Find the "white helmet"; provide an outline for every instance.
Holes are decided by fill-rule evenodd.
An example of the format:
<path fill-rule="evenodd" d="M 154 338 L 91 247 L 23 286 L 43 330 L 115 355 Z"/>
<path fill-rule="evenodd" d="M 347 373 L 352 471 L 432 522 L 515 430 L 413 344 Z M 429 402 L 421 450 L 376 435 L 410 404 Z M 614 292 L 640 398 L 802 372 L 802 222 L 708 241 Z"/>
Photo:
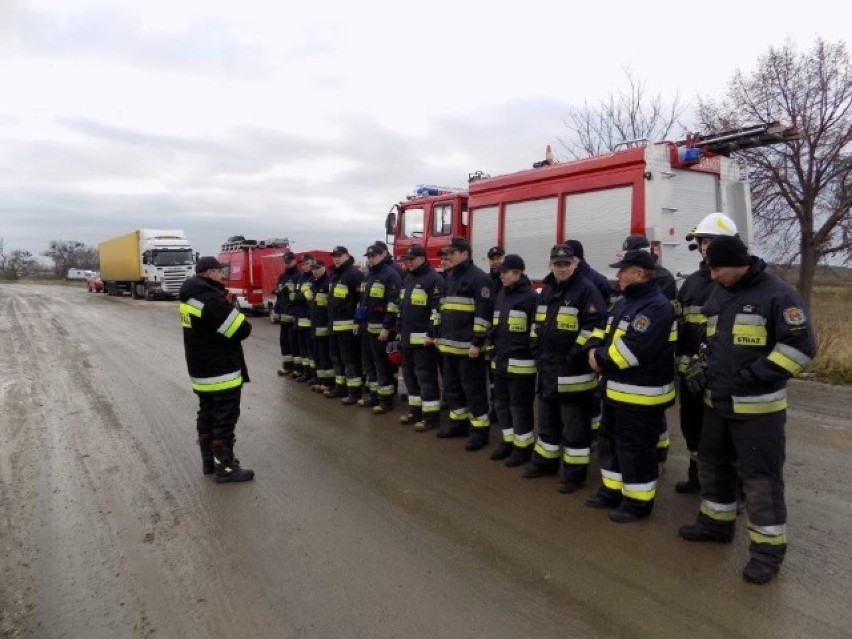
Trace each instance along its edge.
<path fill-rule="evenodd" d="M 694 229 L 686 236 L 685 240 L 690 241 L 698 237 L 714 237 L 722 235 L 730 236 L 734 236 L 738 234 L 738 230 L 736 224 L 730 217 L 718 212 L 714 212 L 704 217 Z"/>

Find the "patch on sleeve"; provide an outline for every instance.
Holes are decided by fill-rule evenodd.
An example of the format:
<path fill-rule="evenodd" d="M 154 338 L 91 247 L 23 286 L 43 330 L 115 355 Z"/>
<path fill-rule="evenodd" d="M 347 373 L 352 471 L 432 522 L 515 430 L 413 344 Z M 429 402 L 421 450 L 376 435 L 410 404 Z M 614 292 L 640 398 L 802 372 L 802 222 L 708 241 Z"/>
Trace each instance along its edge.
<path fill-rule="evenodd" d="M 486 286 L 487 287 L 482 287 L 481 292 L 481 297 L 486 298 L 490 298 L 491 292 L 491 288 Z"/>
<path fill-rule="evenodd" d="M 651 320 L 648 316 L 640 314 L 635 317 L 632 323 L 632 327 L 637 331 L 643 333 L 647 331 L 651 324 Z"/>
<path fill-rule="evenodd" d="M 783 310 L 783 318 L 786 324 L 790 326 L 802 326 L 806 321 L 806 315 L 803 309 L 798 307 L 789 307 Z"/>
<path fill-rule="evenodd" d="M 594 303 L 589 303 L 587 310 L 590 314 L 596 314 L 598 310 Z"/>

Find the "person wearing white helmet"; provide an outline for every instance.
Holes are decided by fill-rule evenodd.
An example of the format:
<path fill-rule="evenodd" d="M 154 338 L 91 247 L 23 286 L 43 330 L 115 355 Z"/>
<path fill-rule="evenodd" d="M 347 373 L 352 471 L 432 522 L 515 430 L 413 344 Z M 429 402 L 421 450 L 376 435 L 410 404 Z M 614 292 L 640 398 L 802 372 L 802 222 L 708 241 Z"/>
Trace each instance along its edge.
<path fill-rule="evenodd" d="M 710 278 L 709 268 L 706 263 L 706 251 L 712 239 L 720 235 L 737 235 L 737 227 L 733 220 L 722 213 L 715 212 L 704 217 L 686 237 L 687 241 L 695 241 L 702 258 L 698 270 L 687 277 L 678 291 L 675 304 L 678 320 L 678 342 L 676 348 L 676 363 L 680 381 L 679 396 L 680 426 L 690 455 L 687 480 L 676 483 L 675 490 L 679 493 L 698 493 L 700 488 L 698 477 L 697 456 L 704 413 L 703 390 L 703 369 L 700 357 L 706 338 L 707 318 L 700 312 L 716 285 Z"/>

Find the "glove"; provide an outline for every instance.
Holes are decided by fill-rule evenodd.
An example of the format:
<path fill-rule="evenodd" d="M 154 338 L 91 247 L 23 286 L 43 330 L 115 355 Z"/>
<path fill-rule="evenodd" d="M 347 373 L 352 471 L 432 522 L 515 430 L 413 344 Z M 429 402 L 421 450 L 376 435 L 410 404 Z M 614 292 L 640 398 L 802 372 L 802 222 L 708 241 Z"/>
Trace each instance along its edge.
<path fill-rule="evenodd" d="M 706 364 L 703 358 L 699 356 L 695 356 L 688 363 L 684 372 L 684 379 L 688 389 L 693 395 L 697 395 L 702 394 L 707 384 Z"/>

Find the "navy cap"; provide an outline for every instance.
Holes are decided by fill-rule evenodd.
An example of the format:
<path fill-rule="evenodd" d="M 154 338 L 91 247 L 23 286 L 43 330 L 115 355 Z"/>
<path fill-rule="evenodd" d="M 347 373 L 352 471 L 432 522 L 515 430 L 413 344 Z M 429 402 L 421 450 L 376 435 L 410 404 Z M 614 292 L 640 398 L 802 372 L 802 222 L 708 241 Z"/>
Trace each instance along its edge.
<path fill-rule="evenodd" d="M 373 245 L 368 246 L 364 255 L 367 256 L 373 256 L 377 255 L 382 251 L 381 247 L 380 247 L 375 244 L 371 244 Z"/>
<path fill-rule="evenodd" d="M 495 269 L 499 272 L 503 272 L 511 270 L 516 270 L 525 271 L 525 263 L 522 257 L 516 254 L 507 254 L 504 258 L 500 265 Z"/>
<path fill-rule="evenodd" d="M 295 254 L 289 251 L 288 251 L 283 254 L 283 259 L 285 262 L 289 262 L 294 260 L 295 258 Z"/>
<path fill-rule="evenodd" d="M 494 257 L 501 256 L 505 256 L 505 250 L 502 246 L 496 245 L 490 248 L 487 253 L 487 256 L 489 259 Z"/>
<path fill-rule="evenodd" d="M 584 248 L 581 242 L 577 240 L 573 239 L 569 239 L 564 242 L 564 244 L 572 249 L 575 256 L 580 259 L 584 259 Z"/>
<path fill-rule="evenodd" d="M 640 249 L 628 250 L 624 255 L 619 262 L 609 264 L 610 268 L 620 269 L 629 266 L 635 266 L 649 270 L 656 270 L 656 263 L 654 257 L 650 252 Z"/>
<path fill-rule="evenodd" d="M 199 258 L 196 264 L 195 271 L 199 274 L 203 273 L 209 270 L 219 269 L 220 270 L 226 268 L 227 265 L 220 263 L 217 258 L 210 256 L 205 256 Z"/>
<path fill-rule="evenodd" d="M 550 262 L 567 262 L 572 261 L 575 256 L 575 254 L 571 246 L 564 244 L 558 244 L 553 246 L 550 252 Z"/>
<path fill-rule="evenodd" d="M 471 252 L 471 245 L 468 240 L 463 237 L 455 236 L 451 240 L 447 248 L 450 251 L 464 251 Z"/>
<path fill-rule="evenodd" d="M 344 254 L 349 254 L 349 250 L 346 247 L 338 245 L 332 250 L 331 255 L 334 256 L 340 256 Z"/>
<path fill-rule="evenodd" d="M 636 234 L 632 234 L 625 239 L 622 245 L 622 250 L 627 251 L 646 249 L 650 249 L 651 243 L 644 235 Z"/>
<path fill-rule="evenodd" d="M 713 239 L 707 248 L 707 264 L 711 267 L 732 267 L 747 266 L 751 264 L 751 258 L 748 252 L 748 248 L 739 237 L 733 236 L 726 236 L 720 235 Z"/>
<path fill-rule="evenodd" d="M 418 244 L 413 244 L 409 246 L 406 252 L 403 256 L 403 259 L 413 259 L 417 257 L 426 257 L 426 252 L 422 245 Z"/>
<path fill-rule="evenodd" d="M 313 261 L 314 257 L 309 253 L 304 253 L 299 260 L 300 263 L 304 263 L 306 262 Z"/>
<path fill-rule="evenodd" d="M 312 266 L 314 269 L 322 267 L 326 267 L 327 265 L 324 260 L 320 259 L 315 259 Z"/>
<path fill-rule="evenodd" d="M 378 251 L 385 252 L 389 252 L 388 246 L 385 242 L 378 240 L 373 242 L 373 247 L 375 247 Z"/>

